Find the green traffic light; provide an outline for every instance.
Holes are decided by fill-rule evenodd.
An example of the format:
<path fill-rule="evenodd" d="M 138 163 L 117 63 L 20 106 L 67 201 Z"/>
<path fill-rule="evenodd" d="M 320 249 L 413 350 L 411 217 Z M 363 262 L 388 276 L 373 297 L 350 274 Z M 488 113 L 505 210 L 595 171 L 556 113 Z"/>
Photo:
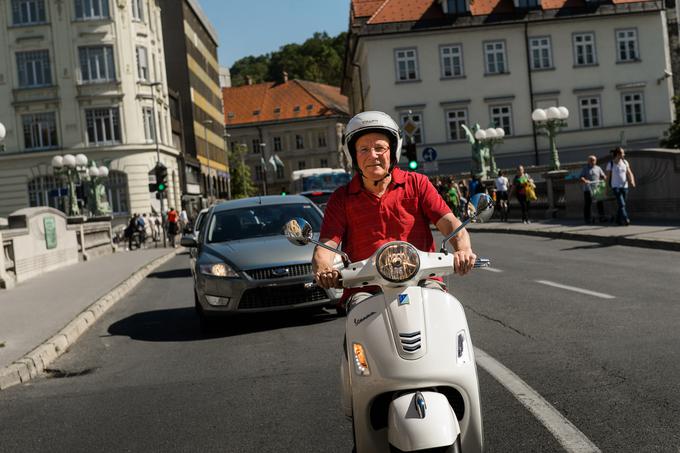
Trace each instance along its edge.
<path fill-rule="evenodd" d="M 412 171 L 413 170 L 417 169 L 418 165 L 417 161 L 413 160 L 409 162 L 409 167 Z"/>
<path fill-rule="evenodd" d="M 164 191 L 166 188 L 165 184 L 161 184 L 163 183 L 159 184 L 158 184 L 157 188 L 159 189 L 157 190 L 161 192 Z"/>

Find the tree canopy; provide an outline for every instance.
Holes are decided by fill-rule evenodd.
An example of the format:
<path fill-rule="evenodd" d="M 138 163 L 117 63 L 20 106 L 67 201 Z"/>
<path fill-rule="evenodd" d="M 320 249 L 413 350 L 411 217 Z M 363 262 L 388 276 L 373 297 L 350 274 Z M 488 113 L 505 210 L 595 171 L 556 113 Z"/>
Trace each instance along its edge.
<path fill-rule="evenodd" d="M 280 47 L 278 51 L 258 56 L 247 56 L 236 61 L 230 69 L 232 85 L 237 86 L 246 85 L 248 76 L 252 77 L 253 83 L 281 81 L 283 72 L 287 72 L 289 79 L 301 79 L 336 86 L 340 86 L 342 75 L 342 68 L 345 49 L 346 31 L 334 37 L 330 37 L 326 32 L 318 32 L 301 44 L 291 43 Z"/>

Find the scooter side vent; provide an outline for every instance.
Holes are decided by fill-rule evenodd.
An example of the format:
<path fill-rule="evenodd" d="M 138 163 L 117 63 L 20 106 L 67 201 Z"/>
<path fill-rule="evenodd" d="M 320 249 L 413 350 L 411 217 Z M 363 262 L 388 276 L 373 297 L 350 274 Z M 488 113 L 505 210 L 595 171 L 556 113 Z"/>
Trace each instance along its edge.
<path fill-rule="evenodd" d="M 422 345 L 421 344 L 421 331 L 409 333 L 399 333 L 400 340 L 402 348 L 405 352 L 412 353 L 420 349 Z"/>

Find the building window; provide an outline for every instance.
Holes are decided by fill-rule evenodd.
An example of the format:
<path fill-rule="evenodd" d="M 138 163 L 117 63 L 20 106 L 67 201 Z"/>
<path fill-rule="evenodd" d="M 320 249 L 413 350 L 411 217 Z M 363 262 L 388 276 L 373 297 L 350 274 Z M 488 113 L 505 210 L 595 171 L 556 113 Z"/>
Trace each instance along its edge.
<path fill-rule="evenodd" d="M 324 168 L 328 167 L 328 160 L 324 158 L 325 159 L 320 159 L 320 167 Z"/>
<path fill-rule="evenodd" d="M 623 100 L 624 120 L 625 124 L 639 124 L 644 122 L 644 118 L 643 93 L 626 93 L 622 95 Z"/>
<path fill-rule="evenodd" d="M 113 46 L 98 46 L 96 47 L 83 47 L 79 48 L 79 52 L 81 71 L 81 76 L 82 82 L 93 83 L 102 82 L 106 82 L 115 80 L 115 69 L 113 57 Z"/>
<path fill-rule="evenodd" d="M 278 165 L 276 167 L 276 178 L 279 179 L 284 179 L 285 175 L 284 174 L 284 169 L 282 166 Z"/>
<path fill-rule="evenodd" d="M 637 29 L 616 30 L 617 52 L 617 61 L 620 62 L 637 61 L 640 59 L 638 50 L 637 33 Z"/>
<path fill-rule="evenodd" d="M 446 78 L 459 77 L 463 76 L 463 64 L 462 45 L 451 45 L 447 46 L 440 46 L 441 77 Z"/>
<path fill-rule="evenodd" d="M 581 128 L 596 128 L 601 126 L 601 114 L 600 99 L 597 95 L 592 97 L 585 97 L 579 98 L 579 105 L 581 116 Z"/>
<path fill-rule="evenodd" d="M 465 109 L 446 110 L 446 116 L 448 139 L 454 141 L 462 140 L 466 139 L 466 133 L 462 126 L 467 123 L 467 110 Z"/>
<path fill-rule="evenodd" d="M 101 19 L 109 17 L 109 0 L 75 0 L 75 13 L 76 19 Z"/>
<path fill-rule="evenodd" d="M 153 142 L 155 139 L 155 123 L 153 120 L 153 108 L 149 107 L 144 107 L 142 110 L 145 136 L 146 142 Z"/>
<path fill-rule="evenodd" d="M 256 182 L 257 181 L 261 181 L 263 178 L 263 166 L 261 165 L 255 165 L 255 170 L 254 174 Z"/>
<path fill-rule="evenodd" d="M 295 135 L 296 149 L 304 149 L 304 137 L 301 135 L 297 134 Z"/>
<path fill-rule="evenodd" d="M 19 88 L 25 88 L 47 86 L 51 85 L 51 71 L 49 57 L 49 52 L 46 50 L 37 50 L 39 51 L 17 52 L 16 57 L 18 70 Z"/>
<path fill-rule="evenodd" d="M 132 6 L 132 14 L 133 20 L 138 21 L 144 21 L 144 1 L 142 0 L 131 0 Z"/>
<path fill-rule="evenodd" d="M 537 8 L 539 4 L 539 0 L 517 0 L 517 7 L 521 9 L 530 9 Z"/>
<path fill-rule="evenodd" d="M 258 138 L 256 138 L 252 140 L 252 154 L 260 154 L 261 152 L 261 147 L 262 149 L 261 143 L 262 143 L 260 139 Z"/>
<path fill-rule="evenodd" d="M 468 12 L 467 4 L 466 0 L 446 0 L 446 14 L 452 14 L 450 15 L 461 14 Z"/>
<path fill-rule="evenodd" d="M 121 130 L 120 123 L 119 110 L 116 106 L 115 108 L 103 108 L 89 109 L 85 110 L 88 140 L 88 144 L 99 145 L 119 143 L 121 140 Z"/>
<path fill-rule="evenodd" d="M 323 148 L 327 146 L 326 132 L 324 131 L 320 131 L 318 135 L 318 147 Z"/>
<path fill-rule="evenodd" d="M 127 174 L 121 171 L 114 170 L 110 170 L 108 176 L 104 181 L 107 192 L 108 198 L 113 215 L 126 215 L 129 213 L 128 188 Z"/>
<path fill-rule="evenodd" d="M 510 105 L 500 105 L 496 106 L 491 106 L 490 111 L 491 115 L 491 123 L 497 128 L 499 127 L 504 129 L 506 137 L 512 135 L 512 109 Z"/>
<path fill-rule="evenodd" d="M 486 74 L 502 74 L 507 72 L 506 66 L 505 43 L 504 41 L 491 41 L 491 42 L 484 42 L 485 64 Z"/>
<path fill-rule="evenodd" d="M 12 9 L 13 25 L 26 25 L 44 23 L 46 22 L 46 13 L 44 0 L 12 0 Z"/>
<path fill-rule="evenodd" d="M 421 144 L 424 143 L 423 117 L 422 111 L 411 112 L 410 118 L 419 126 L 413 135 L 414 142 L 417 144 Z M 402 112 L 400 115 L 400 119 L 402 128 L 407 121 L 409 117 L 409 112 Z"/>
<path fill-rule="evenodd" d="M 302 170 L 306 169 L 306 162 L 304 161 L 298 161 L 298 170 Z"/>
<path fill-rule="evenodd" d="M 415 48 L 410 49 L 401 49 L 395 50 L 396 72 L 396 77 L 397 81 L 411 81 L 419 79 L 417 63 L 417 52 Z"/>
<path fill-rule="evenodd" d="M 595 37 L 594 33 L 579 33 L 573 35 L 573 42 L 575 58 L 575 65 L 579 66 L 584 65 L 592 65 L 597 64 L 597 61 L 595 47 Z"/>
<path fill-rule="evenodd" d="M 55 176 L 41 176 L 31 179 L 28 183 L 29 207 L 47 206 L 65 211 L 65 206 L 63 201 L 65 197 L 54 196 L 56 195 L 54 193 L 50 194 L 52 190 L 60 188 L 61 185 Z"/>
<path fill-rule="evenodd" d="M 273 148 L 275 152 L 283 151 L 282 150 L 282 144 L 281 137 L 276 136 L 278 137 L 273 137 Z"/>
<path fill-rule="evenodd" d="M 553 67 L 551 51 L 551 37 L 536 37 L 534 38 L 530 38 L 529 42 L 531 58 L 531 67 L 533 70 L 548 69 Z"/>
<path fill-rule="evenodd" d="M 39 114 L 22 115 L 22 120 L 24 136 L 24 142 L 25 148 L 31 150 L 46 149 L 58 147 L 57 131 L 56 124 L 56 117 L 55 113 L 41 113 Z"/>
<path fill-rule="evenodd" d="M 138 79 L 144 81 L 149 81 L 149 72 L 148 57 L 148 53 L 146 48 L 139 45 L 136 49 L 136 56 L 138 72 Z"/>

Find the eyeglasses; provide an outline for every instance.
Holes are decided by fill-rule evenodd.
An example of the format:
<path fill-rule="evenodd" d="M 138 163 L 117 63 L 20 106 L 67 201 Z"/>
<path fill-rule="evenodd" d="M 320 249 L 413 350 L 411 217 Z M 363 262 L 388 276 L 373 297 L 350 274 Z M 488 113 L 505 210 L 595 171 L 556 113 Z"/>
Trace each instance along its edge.
<path fill-rule="evenodd" d="M 371 150 L 375 150 L 375 151 L 377 155 L 381 155 L 388 151 L 390 147 L 381 146 L 383 145 L 377 145 L 379 146 L 369 147 L 365 146 L 358 149 L 358 154 L 362 155 L 366 155 L 370 153 Z"/>

